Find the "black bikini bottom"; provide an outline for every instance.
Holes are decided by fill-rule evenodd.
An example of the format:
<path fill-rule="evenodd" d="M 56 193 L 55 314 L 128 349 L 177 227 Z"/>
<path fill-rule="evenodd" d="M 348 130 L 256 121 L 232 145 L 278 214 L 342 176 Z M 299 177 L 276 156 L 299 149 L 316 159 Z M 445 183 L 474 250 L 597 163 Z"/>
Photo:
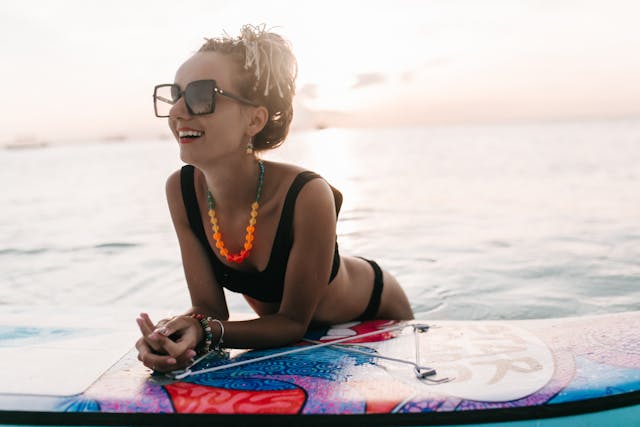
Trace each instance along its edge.
<path fill-rule="evenodd" d="M 373 288 L 369 302 L 363 313 L 358 318 L 354 319 L 358 321 L 370 320 L 375 318 L 379 309 L 381 301 L 381 296 L 384 284 L 382 271 L 376 262 L 374 261 L 362 258 L 370 264 L 374 272 L 374 277 Z"/>

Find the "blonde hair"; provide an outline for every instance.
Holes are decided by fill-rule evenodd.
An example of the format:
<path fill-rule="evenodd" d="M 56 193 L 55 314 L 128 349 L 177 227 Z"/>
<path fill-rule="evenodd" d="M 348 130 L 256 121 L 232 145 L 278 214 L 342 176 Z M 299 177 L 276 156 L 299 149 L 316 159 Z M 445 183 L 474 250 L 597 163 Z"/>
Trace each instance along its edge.
<path fill-rule="evenodd" d="M 295 80 L 297 76 L 297 62 L 287 41 L 278 34 L 268 31 L 264 24 L 259 26 L 243 25 L 239 37 L 232 37 L 226 34 L 222 37 L 205 39 L 204 43 L 197 52 L 219 52 L 230 56 L 238 68 L 236 81 L 241 95 L 267 108 L 269 112 L 269 119 L 265 126 L 253 139 L 253 145 L 256 150 L 262 150 L 274 148 L 283 143 L 288 133 L 289 127 L 293 117 L 293 107 L 292 103 L 295 92 Z"/>

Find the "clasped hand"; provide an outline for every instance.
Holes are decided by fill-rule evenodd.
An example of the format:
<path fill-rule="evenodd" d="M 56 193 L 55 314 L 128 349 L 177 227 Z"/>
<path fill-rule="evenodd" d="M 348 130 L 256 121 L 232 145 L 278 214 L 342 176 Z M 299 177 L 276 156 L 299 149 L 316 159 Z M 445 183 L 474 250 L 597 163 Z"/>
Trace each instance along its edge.
<path fill-rule="evenodd" d="M 168 372 L 185 368 L 191 364 L 196 354 L 195 348 L 200 340 L 202 333 L 199 322 L 189 316 L 179 316 L 162 320 L 155 326 L 147 313 L 141 313 L 136 320 L 143 336 L 135 343 L 138 351 L 138 359 L 146 366 L 155 371 Z"/>

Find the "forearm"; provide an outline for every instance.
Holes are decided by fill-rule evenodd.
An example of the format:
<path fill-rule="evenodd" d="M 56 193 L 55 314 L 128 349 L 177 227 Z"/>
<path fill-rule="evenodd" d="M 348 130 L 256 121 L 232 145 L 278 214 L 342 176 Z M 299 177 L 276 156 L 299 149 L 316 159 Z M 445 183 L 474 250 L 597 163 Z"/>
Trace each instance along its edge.
<path fill-rule="evenodd" d="M 183 314 L 186 316 L 191 316 L 195 314 L 202 314 L 206 316 L 224 321 L 228 319 L 228 314 L 224 314 L 217 312 L 214 310 L 204 306 L 195 306 L 195 305 L 190 308 Z"/>
<path fill-rule="evenodd" d="M 297 322 L 280 314 L 274 314 L 255 319 L 242 321 L 224 321 L 224 334 L 222 347 L 229 348 L 259 349 L 283 346 L 300 340 L 306 332 L 307 326 L 301 322 Z M 213 334 L 212 343 L 215 347 L 220 338 L 221 329 L 217 322 L 209 322 Z"/>

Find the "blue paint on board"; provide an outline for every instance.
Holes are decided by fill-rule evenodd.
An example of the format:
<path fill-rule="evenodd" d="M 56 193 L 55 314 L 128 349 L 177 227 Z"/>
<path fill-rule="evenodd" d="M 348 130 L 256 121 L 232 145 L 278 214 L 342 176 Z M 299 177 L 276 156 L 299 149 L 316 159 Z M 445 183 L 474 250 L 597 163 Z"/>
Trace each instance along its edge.
<path fill-rule="evenodd" d="M 65 339 L 91 336 L 96 334 L 96 330 L 92 330 L 76 328 L 46 328 L 27 326 L 4 326 L 0 325 L 0 348 L 28 346 L 31 345 L 39 345 L 48 344 Z"/>

